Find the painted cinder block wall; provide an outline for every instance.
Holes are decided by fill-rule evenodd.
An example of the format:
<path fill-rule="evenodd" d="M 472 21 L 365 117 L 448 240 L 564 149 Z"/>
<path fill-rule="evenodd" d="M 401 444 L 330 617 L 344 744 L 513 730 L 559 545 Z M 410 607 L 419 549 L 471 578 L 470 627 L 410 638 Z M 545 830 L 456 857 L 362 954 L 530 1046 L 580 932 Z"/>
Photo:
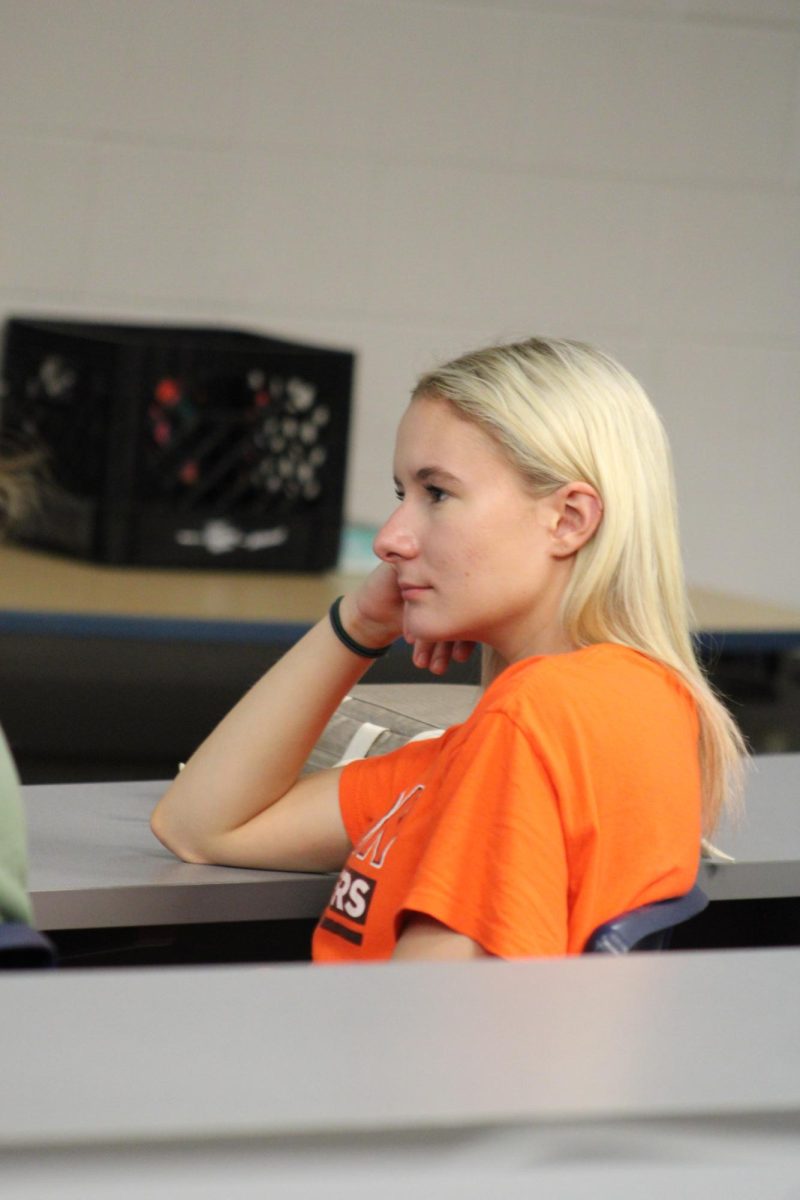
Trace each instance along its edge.
<path fill-rule="evenodd" d="M 643 380 L 661 409 L 675 448 L 688 571 L 692 583 L 800 605 L 800 260 L 800 2 L 794 0 L 117 0 L 0 0 L 0 149 L 3 181 L 0 311 L 235 324 L 356 349 L 360 360 L 347 502 L 350 520 L 372 523 L 392 504 L 390 459 L 393 429 L 415 375 L 441 358 L 495 339 L 547 331 L 596 341 L 619 355 Z"/>

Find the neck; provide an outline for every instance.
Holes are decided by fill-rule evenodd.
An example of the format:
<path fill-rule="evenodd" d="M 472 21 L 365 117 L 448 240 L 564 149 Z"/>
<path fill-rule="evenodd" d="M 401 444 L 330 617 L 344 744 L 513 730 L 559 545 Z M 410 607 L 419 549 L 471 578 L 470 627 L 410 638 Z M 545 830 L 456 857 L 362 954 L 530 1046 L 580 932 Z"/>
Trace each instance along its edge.
<path fill-rule="evenodd" d="M 569 653 L 577 648 L 573 642 L 568 638 L 564 630 L 560 627 L 543 629 L 534 636 L 521 638 L 509 645 L 504 649 L 497 644 L 492 647 L 509 665 L 530 657 Z"/>
<path fill-rule="evenodd" d="M 562 604 L 571 573 L 573 563 L 571 559 L 559 564 L 562 569 L 555 572 L 544 592 L 540 595 L 534 608 L 506 627 L 498 630 L 496 638 L 487 639 L 492 648 L 509 664 L 534 656 L 569 653 L 577 648 L 567 635 L 562 620 Z"/>

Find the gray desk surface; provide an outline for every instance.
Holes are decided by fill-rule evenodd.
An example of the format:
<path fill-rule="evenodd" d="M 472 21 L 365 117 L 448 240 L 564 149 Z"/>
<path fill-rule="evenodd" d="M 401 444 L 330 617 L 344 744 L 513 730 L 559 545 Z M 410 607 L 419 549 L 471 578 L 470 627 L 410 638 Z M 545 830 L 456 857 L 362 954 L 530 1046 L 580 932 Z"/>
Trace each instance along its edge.
<path fill-rule="evenodd" d="M 316 917 L 328 900 L 332 884 L 331 877 L 302 873 L 254 871 L 179 863 L 152 837 L 147 820 L 165 782 L 51 785 L 24 788 L 29 828 L 31 870 L 30 883 L 37 925 L 47 930 Z M 755 760 L 748 780 L 746 816 L 736 830 L 722 828 L 715 841 L 737 858 L 735 863 L 704 863 L 701 881 L 711 899 L 746 899 L 800 895 L 800 755 L 773 755 Z"/>
<path fill-rule="evenodd" d="M 316 917 L 329 897 L 333 882 L 329 876 L 291 872 L 267 872 L 185 864 L 175 859 L 150 833 L 149 816 L 166 782 L 48 785 L 23 788 L 27 815 L 30 853 L 29 884 L 37 927 L 50 930 Z"/>
<path fill-rule="evenodd" d="M 30 886 L 37 926 L 50 930 L 317 917 L 327 901 L 333 885 L 330 876 L 290 872 L 266 872 L 179 863 L 150 833 L 149 816 L 167 781 L 29 786 L 24 789 L 30 852 Z M 398 685 L 362 685 L 352 690 L 355 697 L 392 708 L 435 726 L 445 716 L 449 724 L 466 718 L 478 693 L 472 685 L 404 684 Z"/>
<path fill-rule="evenodd" d="M 11 974 L 2 979 L 4 1020 L 0 1025 L 0 1053 L 6 1085 L 0 1093 L 0 1148 L 149 1143 L 229 1141 L 272 1137 L 274 1152 L 287 1152 L 286 1138 L 402 1134 L 426 1129 L 440 1149 L 455 1130 L 485 1137 L 506 1131 L 505 1164 L 569 1154 L 560 1131 L 576 1138 L 589 1122 L 743 1120 L 771 1127 L 774 1146 L 791 1131 L 796 1154 L 800 1111 L 800 1049 L 793 998 L 800 994 L 800 950 L 767 950 L 541 961 L 327 967 L 289 966 Z"/>
<path fill-rule="evenodd" d="M 712 900 L 759 899 L 782 897 L 800 897 L 800 754 L 777 754 L 760 756 L 751 760 L 747 781 L 744 812 L 738 823 L 723 822 L 714 838 L 714 843 L 737 860 L 732 863 L 705 861 L 701 869 L 701 885 Z"/>

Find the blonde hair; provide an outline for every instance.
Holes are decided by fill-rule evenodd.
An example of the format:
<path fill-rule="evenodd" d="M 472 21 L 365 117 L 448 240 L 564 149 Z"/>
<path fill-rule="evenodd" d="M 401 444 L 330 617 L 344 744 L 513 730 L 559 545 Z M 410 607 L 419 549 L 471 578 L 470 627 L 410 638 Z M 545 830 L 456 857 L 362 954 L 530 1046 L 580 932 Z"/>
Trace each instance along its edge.
<path fill-rule="evenodd" d="M 734 808 L 741 793 L 745 746 L 734 720 L 714 693 L 697 660 L 690 635 L 690 613 L 680 552 L 671 454 L 664 427 L 640 384 L 608 354 L 575 341 L 538 338 L 470 353 L 421 377 L 413 396 L 436 395 L 449 401 L 462 415 L 480 424 L 503 448 L 536 495 L 545 495 L 577 479 L 592 485 L 603 499 L 604 515 L 596 534 L 579 550 L 561 609 L 565 631 L 576 648 L 604 641 L 626 645 L 652 657 L 677 673 L 695 698 L 699 719 L 704 833 L 711 833 L 724 806 Z M 484 647 L 483 682 L 487 684 L 508 664 Z"/>

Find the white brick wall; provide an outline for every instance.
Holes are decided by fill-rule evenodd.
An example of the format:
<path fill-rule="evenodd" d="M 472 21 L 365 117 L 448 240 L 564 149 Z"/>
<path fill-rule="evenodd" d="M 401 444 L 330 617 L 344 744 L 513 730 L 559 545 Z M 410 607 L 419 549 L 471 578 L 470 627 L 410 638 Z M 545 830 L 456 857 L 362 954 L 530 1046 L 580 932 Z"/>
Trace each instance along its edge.
<path fill-rule="evenodd" d="M 356 348 L 360 362 L 348 501 L 351 518 L 371 521 L 391 504 L 390 462 L 393 427 L 416 373 L 446 356 L 497 338 L 544 331 L 597 340 L 639 373 L 663 412 L 675 446 L 689 573 L 692 581 L 799 606 L 800 437 L 800 0 L 214 0 L 0 0 L 0 146 L 3 186 L 0 311 L 234 323 Z"/>

